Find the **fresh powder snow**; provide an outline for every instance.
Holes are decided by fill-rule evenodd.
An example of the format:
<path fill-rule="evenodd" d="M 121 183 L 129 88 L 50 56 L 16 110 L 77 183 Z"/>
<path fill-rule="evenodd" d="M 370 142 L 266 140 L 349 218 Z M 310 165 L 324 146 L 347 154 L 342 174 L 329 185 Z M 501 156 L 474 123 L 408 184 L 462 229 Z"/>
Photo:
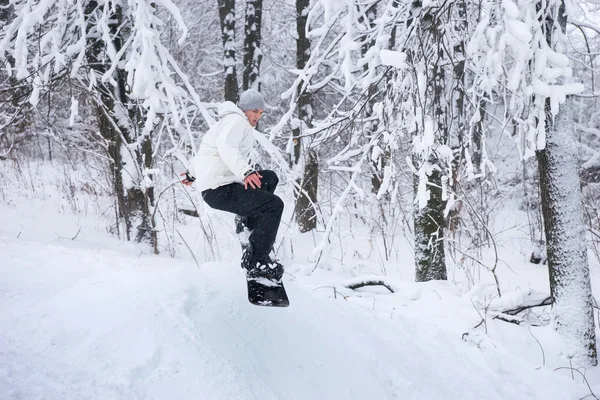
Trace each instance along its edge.
<path fill-rule="evenodd" d="M 557 337 L 550 327 L 524 328 L 489 318 L 486 332 L 472 329 L 480 320 L 475 304 L 487 300 L 491 286 L 483 283 L 464 293 L 451 282 L 414 283 L 396 274 L 385 278 L 395 293 L 375 288 L 354 291 L 345 287 L 359 279 L 319 269 L 309 276 L 307 265 L 291 263 L 284 278 L 292 304 L 287 309 L 255 307 L 247 302 L 244 276 L 236 261 L 206 262 L 196 265 L 193 261 L 140 254 L 144 250 L 95 229 L 92 218 L 54 213 L 39 207 L 0 206 L 0 275 L 0 399 L 470 399 L 579 399 L 590 393 L 580 378 L 571 379 L 569 371 L 554 369 L 567 366 L 556 352 Z M 597 370 L 587 376 L 598 381 Z"/>

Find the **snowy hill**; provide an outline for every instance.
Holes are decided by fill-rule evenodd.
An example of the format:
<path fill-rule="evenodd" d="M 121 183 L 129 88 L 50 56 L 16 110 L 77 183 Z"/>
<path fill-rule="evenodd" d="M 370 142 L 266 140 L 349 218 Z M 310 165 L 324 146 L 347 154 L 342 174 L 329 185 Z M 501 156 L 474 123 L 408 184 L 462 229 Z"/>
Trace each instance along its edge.
<path fill-rule="evenodd" d="M 45 243 L 18 238 L 5 226 L 0 237 L 0 399 L 412 399 L 578 399 L 590 393 L 580 379 L 570 380 L 570 373 L 533 362 L 527 351 L 516 355 L 514 349 L 530 349 L 539 361 L 539 349 L 532 338 L 511 324 L 499 322 L 494 332 L 506 336 L 502 329 L 518 329 L 510 350 L 490 335 L 462 341 L 461 335 L 478 321 L 469 300 L 448 283 L 434 282 L 422 286 L 409 282 L 400 283 L 400 291 L 393 295 L 371 295 L 360 296 L 321 294 L 324 290 L 312 290 L 318 278 L 285 276 L 292 305 L 286 309 L 272 309 L 253 306 L 247 302 L 243 275 L 234 263 L 204 263 L 198 268 L 193 262 L 148 256 L 139 257 L 129 251 L 99 249 L 89 244 L 74 246 L 75 241 Z M 546 349 L 547 364 L 553 361 L 553 351 Z M 551 331 L 545 328 L 545 340 L 555 340 Z"/>

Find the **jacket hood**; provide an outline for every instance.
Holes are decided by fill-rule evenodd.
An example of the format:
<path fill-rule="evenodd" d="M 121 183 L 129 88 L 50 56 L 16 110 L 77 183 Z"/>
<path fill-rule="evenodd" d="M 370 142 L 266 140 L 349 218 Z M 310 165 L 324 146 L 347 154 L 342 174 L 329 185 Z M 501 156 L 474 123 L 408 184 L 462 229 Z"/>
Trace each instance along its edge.
<path fill-rule="evenodd" d="M 232 102 L 231 101 L 227 101 L 223 103 L 218 107 L 218 114 L 221 119 L 231 114 L 236 114 L 241 116 L 245 119 L 248 119 L 247 118 L 243 111 L 236 105 Z"/>

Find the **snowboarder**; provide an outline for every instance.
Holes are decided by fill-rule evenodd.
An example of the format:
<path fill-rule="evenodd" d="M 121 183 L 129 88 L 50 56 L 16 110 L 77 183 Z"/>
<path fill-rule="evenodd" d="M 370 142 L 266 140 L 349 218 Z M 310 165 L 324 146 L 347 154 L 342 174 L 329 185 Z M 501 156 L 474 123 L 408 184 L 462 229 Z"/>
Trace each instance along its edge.
<path fill-rule="evenodd" d="M 220 119 L 204 136 L 197 154 L 191 161 L 182 183 L 188 185 L 195 184 L 201 192 L 204 200 L 210 207 L 236 214 L 236 230 L 238 234 L 245 229 L 251 232 L 248 240 L 249 244 L 243 247 L 241 266 L 247 270 L 248 277 L 265 278 L 276 281 L 280 281 L 284 271 L 283 266 L 269 255 L 275 241 L 284 206 L 283 202 L 274 192 L 278 183 L 278 176 L 272 170 L 257 170 L 252 162 L 250 154 L 255 142 L 252 131 L 262 116 L 265 108 L 265 101 L 261 93 L 250 88 L 241 94 L 237 105 L 228 101 L 221 104 L 218 110 Z"/>

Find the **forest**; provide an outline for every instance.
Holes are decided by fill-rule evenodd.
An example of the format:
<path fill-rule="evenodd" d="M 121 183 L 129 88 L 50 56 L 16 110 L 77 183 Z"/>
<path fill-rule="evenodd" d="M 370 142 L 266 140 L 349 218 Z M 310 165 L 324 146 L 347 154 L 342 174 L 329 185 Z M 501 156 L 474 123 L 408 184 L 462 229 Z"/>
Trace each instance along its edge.
<path fill-rule="evenodd" d="M 258 89 L 268 104 L 256 131 L 258 164 L 278 172 L 285 191 L 286 213 L 276 249 L 284 260 L 301 259 L 311 273 L 316 269 L 351 269 L 364 261 L 384 281 L 390 265 L 410 257 L 416 282 L 457 280 L 471 288 L 483 281 L 491 282 L 498 299 L 504 295 L 506 280 L 496 272 L 505 267 L 504 252 L 518 251 L 502 242 L 501 213 L 518 214 L 524 263 L 549 270 L 548 296 L 526 300 L 499 316 L 511 323 L 522 321 L 522 311 L 550 306 L 552 313 L 541 322 L 552 326 L 570 347 L 569 357 L 579 365 L 597 365 L 595 316 L 599 314 L 592 290 L 592 276 L 600 264 L 600 109 L 599 104 L 600 5 L 597 1 L 549 0 L 130 0 L 0 0 L 0 202 L 10 203 L 11 193 L 40 197 L 38 182 L 48 178 L 32 164 L 51 161 L 59 176 L 66 213 L 93 212 L 101 220 L 102 228 L 124 241 L 138 243 L 150 253 L 175 258 L 193 255 L 197 263 L 220 259 L 223 239 L 215 214 L 204 205 L 200 195 L 180 181 L 205 132 L 216 122 L 218 105 L 225 101 L 236 102 L 244 89 Z M 180 226 L 193 226 L 195 240 L 185 239 Z M 361 284 L 379 284 L 371 279 Z"/>

